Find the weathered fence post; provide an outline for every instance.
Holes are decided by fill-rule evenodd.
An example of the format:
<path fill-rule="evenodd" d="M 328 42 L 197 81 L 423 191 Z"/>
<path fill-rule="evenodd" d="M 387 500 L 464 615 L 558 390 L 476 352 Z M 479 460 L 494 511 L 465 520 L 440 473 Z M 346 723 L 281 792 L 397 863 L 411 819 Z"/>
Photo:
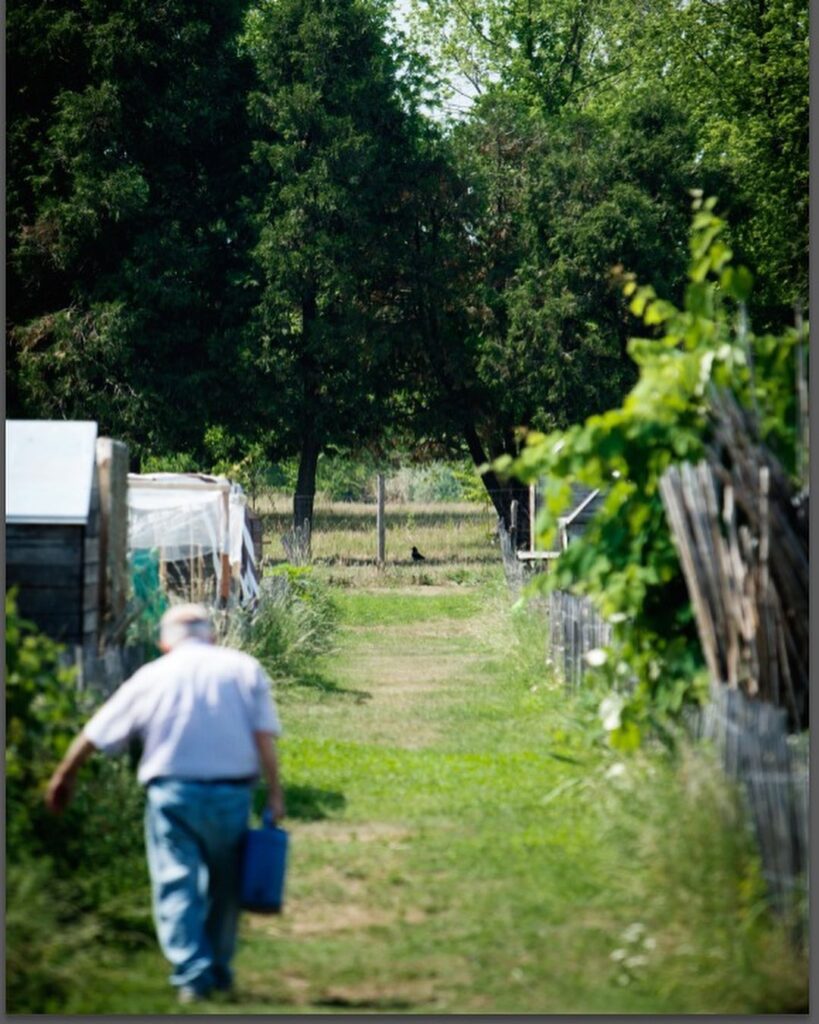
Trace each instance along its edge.
<path fill-rule="evenodd" d="M 377 565 L 382 568 L 385 563 L 385 481 L 383 473 L 377 473 Z"/>
<path fill-rule="evenodd" d="M 510 541 L 513 554 L 517 549 L 518 528 L 519 506 L 519 502 L 513 499 L 510 505 Z"/>

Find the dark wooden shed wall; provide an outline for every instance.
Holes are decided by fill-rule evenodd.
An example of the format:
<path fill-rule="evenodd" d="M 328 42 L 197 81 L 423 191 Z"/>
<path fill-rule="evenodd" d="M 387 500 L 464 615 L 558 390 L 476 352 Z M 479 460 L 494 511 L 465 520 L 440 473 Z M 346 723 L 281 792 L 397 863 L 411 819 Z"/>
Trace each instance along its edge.
<path fill-rule="evenodd" d="M 88 521 L 83 525 L 37 524 L 6 524 L 6 587 L 18 586 L 18 605 L 22 616 L 31 620 L 47 635 L 64 643 L 81 645 L 86 649 L 96 644 L 98 624 L 99 577 L 99 490 L 96 469 L 93 478 Z"/>

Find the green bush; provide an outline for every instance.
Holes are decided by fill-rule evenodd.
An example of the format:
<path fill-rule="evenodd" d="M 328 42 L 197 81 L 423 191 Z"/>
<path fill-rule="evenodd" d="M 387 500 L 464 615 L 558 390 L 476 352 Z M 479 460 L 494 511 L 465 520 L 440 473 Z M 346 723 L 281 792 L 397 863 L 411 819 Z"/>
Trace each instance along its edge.
<path fill-rule="evenodd" d="M 338 621 L 338 611 L 327 587 L 313 573 L 311 567 L 283 565 L 276 568 L 263 578 L 260 596 L 256 608 L 233 611 L 219 631 L 220 642 L 241 648 L 258 659 L 272 677 L 297 676 L 307 668 L 312 659 L 331 650 Z"/>
<path fill-rule="evenodd" d="M 201 462 L 192 454 L 188 452 L 178 452 L 159 455 L 147 455 L 140 460 L 140 471 L 145 474 L 158 473 L 191 473 L 202 472 Z"/>
<path fill-rule="evenodd" d="M 401 501 L 423 503 L 456 502 L 465 500 L 464 489 L 454 469 L 450 464 L 438 460 L 424 465 L 404 467 L 391 477 L 388 483 L 388 493 Z"/>
<path fill-rule="evenodd" d="M 81 720 L 82 706 L 76 687 L 75 669 L 60 666 L 61 648 L 19 615 L 15 590 L 10 590 L 5 597 L 6 635 L 5 657 L 6 681 L 6 817 L 7 851 L 12 855 L 17 845 L 30 841 L 32 824 L 41 812 L 42 794 L 51 770 L 66 750 Z"/>
<path fill-rule="evenodd" d="M 321 455 L 318 462 L 316 482 L 316 490 L 332 501 L 348 501 L 365 502 L 375 500 L 376 475 L 379 470 L 373 459 L 364 453 L 357 458 L 338 455 Z"/>
<path fill-rule="evenodd" d="M 93 709 L 92 699 L 78 692 L 74 670 L 60 666 L 61 648 L 20 617 L 13 591 L 6 595 L 6 705 L 7 1005 L 14 1012 L 47 1012 L 57 1006 L 70 980 L 72 988 L 106 945 L 131 946 L 153 941 L 142 833 L 143 795 L 128 764 L 96 757 L 82 770 L 72 805 L 58 818 L 46 811 L 43 798 L 49 776 Z"/>

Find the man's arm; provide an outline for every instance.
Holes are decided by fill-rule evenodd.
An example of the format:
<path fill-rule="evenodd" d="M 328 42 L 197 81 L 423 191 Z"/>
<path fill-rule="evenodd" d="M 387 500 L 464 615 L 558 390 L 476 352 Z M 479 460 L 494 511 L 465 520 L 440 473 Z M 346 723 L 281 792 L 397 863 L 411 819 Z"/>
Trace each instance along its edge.
<path fill-rule="evenodd" d="M 87 739 L 84 733 L 80 733 L 73 741 L 58 767 L 54 772 L 49 782 L 45 796 L 45 801 L 48 808 L 52 813 L 58 814 L 62 813 L 71 801 L 77 773 L 82 765 L 97 748 Z"/>
<path fill-rule="evenodd" d="M 275 822 L 281 820 L 285 814 L 284 798 L 280 782 L 277 755 L 275 745 L 275 734 L 270 732 L 258 731 L 253 733 L 263 773 L 268 787 L 268 798 L 270 810 Z"/>

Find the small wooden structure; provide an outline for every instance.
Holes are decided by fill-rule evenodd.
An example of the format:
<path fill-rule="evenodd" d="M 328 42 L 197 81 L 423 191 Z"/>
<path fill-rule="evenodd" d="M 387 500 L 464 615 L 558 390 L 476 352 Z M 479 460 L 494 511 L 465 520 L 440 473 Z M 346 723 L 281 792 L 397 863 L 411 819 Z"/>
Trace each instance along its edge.
<path fill-rule="evenodd" d="M 105 645 L 121 643 L 127 623 L 127 607 L 129 595 L 128 553 L 128 517 L 127 498 L 128 448 L 123 442 L 105 437 L 96 439 L 96 456 L 100 496 L 100 564 L 99 615 L 101 638 Z"/>
<path fill-rule="evenodd" d="M 99 635 L 100 595 L 100 494 L 96 457 L 97 423 L 88 421 L 10 421 L 6 425 L 6 587 L 17 586 L 20 615 L 34 622 L 43 633 L 73 648 L 81 663 L 96 655 Z"/>
<path fill-rule="evenodd" d="M 544 503 L 542 484 L 529 486 L 529 519 L 531 524 L 529 550 L 517 550 L 516 557 L 523 563 L 543 563 L 544 567 L 558 558 L 572 540 L 581 535 L 590 521 L 598 510 L 603 499 L 603 493 L 598 489 L 593 489 L 577 483 L 571 485 L 571 494 L 566 509 L 558 518 L 558 531 L 549 548 L 539 544 L 534 526 Z"/>

